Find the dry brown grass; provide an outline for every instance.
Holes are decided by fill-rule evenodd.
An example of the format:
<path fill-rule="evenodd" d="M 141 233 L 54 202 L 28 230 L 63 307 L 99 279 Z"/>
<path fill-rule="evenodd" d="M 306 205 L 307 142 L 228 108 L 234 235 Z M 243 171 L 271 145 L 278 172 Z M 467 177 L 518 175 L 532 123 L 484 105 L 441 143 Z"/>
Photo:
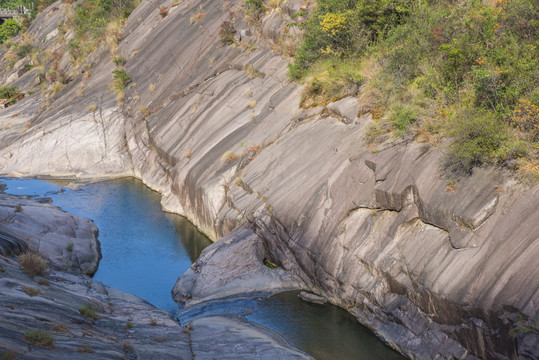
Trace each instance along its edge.
<path fill-rule="evenodd" d="M 48 348 L 54 348 L 54 337 L 48 331 L 39 329 L 31 329 L 27 330 L 23 338 L 25 342 L 37 346 Z"/>
<path fill-rule="evenodd" d="M 223 163 L 227 162 L 231 162 L 239 158 L 239 156 L 233 152 L 231 151 L 227 151 L 222 155 L 221 160 Z"/>
<path fill-rule="evenodd" d="M 84 344 L 77 348 L 77 352 L 82 353 L 93 353 L 93 349 L 89 346 L 85 344 Z"/>
<path fill-rule="evenodd" d="M 31 287 L 25 286 L 21 286 L 22 289 L 28 296 L 33 297 L 38 295 L 42 293 L 41 292 L 39 289 Z"/>
<path fill-rule="evenodd" d="M 47 261 L 42 258 L 38 253 L 28 252 L 20 255 L 18 259 L 23 271 L 24 272 L 32 277 L 37 276 L 42 276 L 48 273 L 48 266 Z"/>
<path fill-rule="evenodd" d="M 69 328 L 64 324 L 54 324 L 51 326 L 51 330 L 54 332 L 69 333 L 70 333 Z"/>
<path fill-rule="evenodd" d="M 199 12 L 195 14 L 190 17 L 190 24 L 196 24 L 201 20 L 205 18 L 206 14 L 203 10 L 202 6 L 201 8 L 200 6 Z"/>
<path fill-rule="evenodd" d="M 535 183 L 539 182 L 539 162 L 532 159 L 521 159 L 519 165 L 518 171 L 519 175 L 525 179 Z"/>

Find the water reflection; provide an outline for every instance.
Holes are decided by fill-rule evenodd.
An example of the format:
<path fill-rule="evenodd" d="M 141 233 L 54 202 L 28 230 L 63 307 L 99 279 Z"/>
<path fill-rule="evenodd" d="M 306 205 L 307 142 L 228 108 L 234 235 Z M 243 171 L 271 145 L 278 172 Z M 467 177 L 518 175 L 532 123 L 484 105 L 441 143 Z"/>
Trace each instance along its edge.
<path fill-rule="evenodd" d="M 226 301 L 212 302 L 181 312 L 178 317 L 183 325 L 196 318 L 202 316 L 222 314 L 235 314 L 262 325 L 282 335 L 290 344 L 320 360 L 359 359 L 365 360 L 394 359 L 404 359 L 401 355 L 391 350 L 384 344 L 369 330 L 361 326 L 354 317 L 343 309 L 330 305 L 321 305 L 308 303 L 300 299 L 296 290 L 275 295 L 269 298 L 231 299 Z"/>
<path fill-rule="evenodd" d="M 142 182 L 130 178 L 87 185 L 77 190 L 66 189 L 61 186 L 38 180 L 0 178 L 7 186 L 7 193 L 52 197 L 53 204 L 70 212 L 93 220 L 99 229 L 103 257 L 94 278 L 110 286 L 136 295 L 173 315 L 177 313 L 177 306 L 171 298 L 170 292 L 178 276 L 186 271 L 210 241 L 183 217 L 161 211 L 160 196 L 145 186 Z M 186 323 L 197 317 L 214 314 L 234 314 L 263 325 L 282 335 L 290 344 L 320 360 L 359 359 L 403 359 L 400 355 L 388 348 L 368 330 L 360 325 L 352 315 L 335 306 L 310 304 L 299 299 L 296 292 L 287 292 L 267 298 L 237 299 L 208 304 L 180 313 L 180 322 Z"/>
<path fill-rule="evenodd" d="M 77 190 L 66 189 L 43 181 L 31 179 L 5 179 L 1 179 L 7 186 L 6 192 L 14 194 L 26 194 L 52 197 L 54 205 L 74 214 L 92 219 L 100 231 L 99 239 L 101 243 L 103 257 L 94 278 L 110 286 L 136 295 L 158 307 L 174 315 L 177 311 L 177 306 L 171 298 L 170 292 L 178 276 L 187 270 L 205 247 L 212 243 L 184 218 L 177 215 L 163 212 L 160 205 L 160 195 L 146 187 L 142 182 L 131 179 L 122 179 L 86 185 Z"/>

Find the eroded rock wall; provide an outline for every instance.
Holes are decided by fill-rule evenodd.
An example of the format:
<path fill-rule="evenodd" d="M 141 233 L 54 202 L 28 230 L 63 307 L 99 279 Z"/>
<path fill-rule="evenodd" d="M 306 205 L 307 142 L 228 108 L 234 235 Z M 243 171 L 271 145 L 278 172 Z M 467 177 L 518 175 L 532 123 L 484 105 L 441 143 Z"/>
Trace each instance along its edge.
<path fill-rule="evenodd" d="M 152 3 L 144 1 L 131 15 L 118 50 L 127 59 L 126 68 L 132 79 L 123 108 L 118 106 L 109 90 L 113 66 L 106 49 L 97 49 L 91 75 L 84 84 L 88 92 L 77 96 L 84 76 L 76 77 L 52 100 L 45 111 L 33 115 L 31 110 L 42 101 L 37 93 L 0 114 L 4 127 L 0 132 L 0 173 L 42 174 L 93 177 L 132 174 L 163 194 L 163 208 L 185 215 L 215 241 L 240 226 L 250 226 L 263 241 L 271 260 L 335 303 L 347 309 L 399 351 L 413 358 L 537 358 L 537 329 L 539 230 L 539 187 L 523 185 L 496 169 L 478 169 L 472 176 L 455 181 L 455 189 L 447 187 L 448 176 L 440 168 L 444 148 L 415 143 L 391 143 L 371 151 L 363 139 L 371 115 L 361 113 L 357 98 L 347 98 L 322 108 L 300 109 L 301 85 L 287 81 L 287 60 L 274 50 L 282 49 L 291 16 L 305 5 L 292 0 L 251 26 L 241 16 L 240 2 L 182 1 L 163 18 L 157 12 L 157 5 L 171 6 L 170 2 Z M 237 29 L 237 46 L 224 46 L 219 39 L 220 25 L 229 19 Z M 199 13 L 205 14 L 198 22 L 191 19 Z"/>

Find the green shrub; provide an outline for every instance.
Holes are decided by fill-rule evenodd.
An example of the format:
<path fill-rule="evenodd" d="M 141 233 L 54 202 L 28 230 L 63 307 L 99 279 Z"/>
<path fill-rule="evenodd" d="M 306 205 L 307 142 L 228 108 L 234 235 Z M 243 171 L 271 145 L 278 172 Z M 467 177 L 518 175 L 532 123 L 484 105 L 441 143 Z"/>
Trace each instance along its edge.
<path fill-rule="evenodd" d="M 32 44 L 21 44 L 17 49 L 16 54 L 19 59 L 26 57 L 31 54 L 35 51 L 35 49 Z"/>
<path fill-rule="evenodd" d="M 225 21 L 221 24 L 219 34 L 221 43 L 224 45 L 228 46 L 234 44 L 235 42 L 234 36 L 236 32 L 236 30 L 233 25 L 231 21 Z"/>
<path fill-rule="evenodd" d="M 389 119 L 394 129 L 396 129 L 398 134 L 404 134 L 408 130 L 409 126 L 416 122 L 418 117 L 417 111 L 411 107 L 402 105 L 398 105 L 392 112 Z"/>
<path fill-rule="evenodd" d="M 118 56 L 120 57 L 117 57 L 113 59 L 113 63 L 117 65 L 118 66 L 123 66 L 125 63 L 126 62 L 126 58 L 122 56 Z"/>
<path fill-rule="evenodd" d="M 15 36 L 20 32 L 21 28 L 18 22 L 13 19 L 7 19 L 7 20 L 3 22 L 0 26 L 0 44 L 4 43 L 7 40 Z"/>
<path fill-rule="evenodd" d="M 295 55 L 293 63 L 289 64 L 289 72 L 291 79 L 296 80 L 302 77 L 313 63 L 324 57 L 342 57 L 357 56 L 364 52 L 367 46 L 379 38 L 383 38 L 389 29 L 401 23 L 406 16 L 410 14 L 412 1 L 408 0 L 371 0 L 365 1 L 353 0 L 349 1 L 341 0 L 319 0 L 317 9 L 313 13 L 306 25 L 305 37 Z"/>
<path fill-rule="evenodd" d="M 114 87 L 119 91 L 123 92 L 129 82 L 131 78 L 130 77 L 124 69 L 116 69 L 112 71 L 114 79 Z"/>
<path fill-rule="evenodd" d="M 455 121 L 454 136 L 454 142 L 449 148 L 449 152 L 446 160 L 446 164 L 450 170 L 458 174 L 469 174 L 474 167 L 497 160 L 496 156 L 498 151 L 507 139 L 507 132 L 503 125 L 490 112 L 481 112 L 461 117 Z"/>
<path fill-rule="evenodd" d="M 53 348 L 54 344 L 54 338 L 52 334 L 45 330 L 37 329 L 31 329 L 27 330 L 23 338 L 25 342 L 29 343 L 29 344 L 47 348 Z"/>
<path fill-rule="evenodd" d="M 20 94 L 20 93 L 17 87 L 12 87 L 14 86 L 10 87 L 0 87 L 0 99 L 9 99 L 14 97 Z"/>
<path fill-rule="evenodd" d="M 262 14 L 265 10 L 264 4 L 264 0 L 244 0 L 244 7 L 247 13 L 251 15 L 257 15 Z"/>
<path fill-rule="evenodd" d="M 335 101 L 344 97 L 357 94 L 360 86 L 364 80 L 359 71 L 360 64 L 353 61 L 344 60 L 337 58 L 329 58 L 318 62 L 313 67 L 312 75 L 305 78 L 305 85 L 300 105 L 305 108 L 322 105 L 324 105 L 331 101 Z"/>
<path fill-rule="evenodd" d="M 79 306 L 79 313 L 84 316 L 94 320 L 100 319 L 96 312 L 98 309 L 95 308 L 97 307 L 90 305 Z"/>
<path fill-rule="evenodd" d="M 438 143 L 443 136 L 454 136 L 453 145 L 449 147 L 448 166 L 457 172 L 470 173 L 473 167 L 486 163 L 508 164 L 507 160 L 529 156 L 529 163 L 536 164 L 539 136 L 539 41 L 539 2 L 532 0 L 502 0 L 494 2 L 476 1 L 425 0 L 421 2 L 401 0 L 320 0 L 305 26 L 305 36 L 295 54 L 293 63 L 289 64 L 289 77 L 294 80 L 302 80 L 306 86 L 301 105 L 306 107 L 322 105 L 353 93 L 344 78 L 347 67 L 341 64 L 363 64 L 354 67 L 354 72 L 366 76 L 361 79 L 362 95 L 372 109 L 376 109 L 375 124 L 368 128 L 366 137 L 370 143 L 380 143 L 394 136 L 403 136 L 412 128 L 421 139 Z M 454 113 L 470 114 L 453 123 Z"/>

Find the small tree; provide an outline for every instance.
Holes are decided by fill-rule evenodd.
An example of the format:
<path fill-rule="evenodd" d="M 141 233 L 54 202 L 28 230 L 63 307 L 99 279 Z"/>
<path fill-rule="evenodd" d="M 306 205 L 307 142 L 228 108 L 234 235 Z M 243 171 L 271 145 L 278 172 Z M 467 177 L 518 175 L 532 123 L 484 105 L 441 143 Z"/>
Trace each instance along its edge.
<path fill-rule="evenodd" d="M 15 36 L 20 32 L 21 28 L 18 22 L 13 19 L 9 19 L 0 25 L 0 44 L 4 43 L 4 42 L 10 38 Z"/>

